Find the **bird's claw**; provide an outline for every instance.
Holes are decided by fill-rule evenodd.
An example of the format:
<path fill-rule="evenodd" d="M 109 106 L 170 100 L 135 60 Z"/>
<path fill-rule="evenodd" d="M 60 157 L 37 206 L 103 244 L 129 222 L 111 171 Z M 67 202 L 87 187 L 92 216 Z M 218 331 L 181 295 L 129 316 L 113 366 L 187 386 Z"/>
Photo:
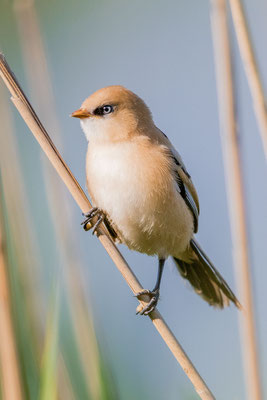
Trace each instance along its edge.
<path fill-rule="evenodd" d="M 85 220 L 81 222 L 81 225 L 83 225 L 84 230 L 88 231 L 89 230 L 92 228 L 93 228 L 92 233 L 93 235 L 95 233 L 99 225 L 103 222 L 105 217 L 103 211 L 96 207 L 93 207 L 88 213 L 84 214 L 83 214 L 86 218 Z M 92 220 L 92 219 L 97 216 L 97 219 L 95 223 L 93 225 Z"/>
<path fill-rule="evenodd" d="M 144 289 L 136 294 L 135 297 L 137 297 L 139 300 L 141 296 L 146 295 L 150 297 L 151 298 L 149 302 L 143 307 L 142 308 L 138 306 L 137 309 L 136 314 L 143 315 L 147 315 L 151 313 L 156 308 L 159 298 L 159 289 L 153 290 L 151 291 L 147 289 Z"/>

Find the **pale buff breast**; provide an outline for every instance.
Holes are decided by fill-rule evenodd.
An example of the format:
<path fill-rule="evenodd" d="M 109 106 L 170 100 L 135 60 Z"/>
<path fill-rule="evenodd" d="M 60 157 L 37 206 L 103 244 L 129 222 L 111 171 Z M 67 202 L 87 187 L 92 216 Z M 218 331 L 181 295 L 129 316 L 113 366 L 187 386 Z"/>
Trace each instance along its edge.
<path fill-rule="evenodd" d="M 130 248 L 150 255 L 155 254 L 164 257 L 170 255 L 181 256 L 186 249 L 193 233 L 193 221 L 192 216 L 183 199 L 177 191 L 176 185 L 171 173 L 170 160 L 166 155 L 164 147 L 150 143 L 150 141 L 145 138 L 132 141 L 128 141 L 120 143 L 94 144 L 88 146 L 86 168 L 88 184 L 88 189 L 94 204 L 106 212 L 113 223 L 122 241 Z"/>

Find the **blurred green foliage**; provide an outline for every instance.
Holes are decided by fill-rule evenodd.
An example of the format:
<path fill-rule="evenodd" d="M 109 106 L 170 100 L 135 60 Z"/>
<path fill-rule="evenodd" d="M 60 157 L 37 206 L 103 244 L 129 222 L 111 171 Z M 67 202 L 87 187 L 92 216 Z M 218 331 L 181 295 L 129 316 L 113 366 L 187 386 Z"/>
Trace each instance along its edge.
<path fill-rule="evenodd" d="M 59 268 L 54 272 L 51 287 L 42 287 L 43 291 L 38 291 L 38 285 L 34 287 L 34 282 L 38 282 L 38 277 L 32 275 L 37 272 L 38 259 L 34 268 L 26 263 L 25 251 L 31 248 L 32 244 L 25 250 L 19 236 L 23 230 L 24 238 L 31 238 L 27 228 L 30 224 L 23 212 L 23 205 L 19 204 L 20 196 L 16 199 L 17 205 L 20 210 L 20 218 L 16 219 L 16 212 L 9 208 L 9 204 L 5 197 L 5 189 L 8 197 L 8 187 L 1 186 L 1 204 L 3 205 L 4 223 L 0 226 L 6 249 L 6 270 L 9 281 L 9 293 L 11 304 L 11 316 L 16 346 L 18 367 L 24 399 L 35 400 L 71 399 L 88 400 L 106 400 L 119 399 L 112 373 L 103 353 L 92 361 L 100 365 L 97 365 L 98 376 L 86 374 L 86 369 L 81 356 L 77 339 L 79 328 L 77 321 L 73 321 L 69 306 L 75 307 L 71 302 L 72 300 L 67 287 L 65 287 Z M 100 354 L 100 347 L 95 340 L 91 342 L 89 333 L 84 344 L 94 347 L 92 354 Z M 85 314 L 79 317 L 84 319 L 83 323 L 88 320 L 89 309 L 83 309 Z M 90 389 L 97 384 L 98 386 L 96 392 Z M 77 298 L 74 303 L 84 300 Z M 97 378 L 97 383 L 91 380 Z M 23 220 L 23 227 L 19 226 Z M 46 305 L 44 298 L 48 300 Z M 92 326 L 88 327 L 88 333 Z M 75 330 L 72 328 L 75 323 Z"/>

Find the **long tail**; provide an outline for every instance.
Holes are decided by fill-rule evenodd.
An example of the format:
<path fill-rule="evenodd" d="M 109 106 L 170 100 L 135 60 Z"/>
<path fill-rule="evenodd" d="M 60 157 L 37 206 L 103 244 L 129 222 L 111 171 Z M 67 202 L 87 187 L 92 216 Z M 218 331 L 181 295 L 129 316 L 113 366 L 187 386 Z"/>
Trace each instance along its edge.
<path fill-rule="evenodd" d="M 182 277 L 186 279 L 190 282 L 197 294 L 198 294 L 211 305 L 216 307 L 223 308 L 229 305 L 229 301 L 232 301 L 238 308 L 242 308 L 236 297 L 223 278 L 213 265 L 201 248 L 193 238 L 190 243 L 191 248 L 194 254 L 194 258 L 191 264 L 174 257 L 174 260 Z"/>

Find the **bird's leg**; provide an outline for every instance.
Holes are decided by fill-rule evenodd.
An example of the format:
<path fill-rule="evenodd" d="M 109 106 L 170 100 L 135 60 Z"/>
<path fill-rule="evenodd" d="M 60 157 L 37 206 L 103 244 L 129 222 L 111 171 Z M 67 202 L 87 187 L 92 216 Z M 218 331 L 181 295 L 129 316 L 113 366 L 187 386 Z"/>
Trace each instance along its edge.
<path fill-rule="evenodd" d="M 157 280 L 154 289 L 151 291 L 147 289 L 145 289 L 137 293 L 136 296 L 138 299 L 143 295 L 147 295 L 151 297 L 151 299 L 147 305 L 141 310 L 136 313 L 142 315 L 147 315 L 153 311 L 158 303 L 160 290 L 160 286 L 163 270 L 165 259 L 159 259 L 158 270 Z"/>
<path fill-rule="evenodd" d="M 87 213 L 83 215 L 87 218 L 81 223 L 81 224 L 86 231 L 92 228 L 93 227 L 92 235 L 93 234 L 94 234 L 101 223 L 104 220 L 105 216 L 102 210 L 97 207 L 94 207 Z M 97 219 L 95 223 L 93 225 L 92 220 L 92 219 L 97 216 Z M 88 224 L 92 225 L 88 227 Z"/>

